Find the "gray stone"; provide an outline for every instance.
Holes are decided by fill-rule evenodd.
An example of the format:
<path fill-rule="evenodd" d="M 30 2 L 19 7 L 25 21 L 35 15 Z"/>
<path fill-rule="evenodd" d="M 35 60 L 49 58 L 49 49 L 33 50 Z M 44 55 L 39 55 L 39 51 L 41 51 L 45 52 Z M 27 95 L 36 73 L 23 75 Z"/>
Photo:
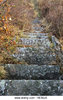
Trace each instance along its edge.
<path fill-rule="evenodd" d="M 47 36 L 42 36 L 42 38 L 39 36 L 37 36 L 38 38 L 21 38 L 21 42 L 19 44 L 21 43 L 23 45 L 32 45 L 33 46 L 38 45 L 39 42 L 40 46 L 44 46 L 43 45 L 45 46 L 47 43 L 48 41 L 50 44 L 50 41 L 49 41 Z M 42 39 L 38 39 L 39 37 L 40 38 Z"/>
<path fill-rule="evenodd" d="M 29 47 L 27 48 L 17 48 L 18 52 L 19 50 L 18 54 L 15 54 L 12 56 L 16 58 L 20 61 L 24 61 L 28 63 L 29 64 L 35 64 L 42 65 L 47 64 L 48 65 L 53 64 L 54 61 L 56 65 L 56 54 L 51 50 L 46 48 L 46 51 L 44 47 L 37 48 L 33 48 Z"/>
<path fill-rule="evenodd" d="M 5 80 L 3 80 L 1 81 L 0 79 L 0 95 L 4 95 L 5 85 Z"/>
<path fill-rule="evenodd" d="M 63 96 L 63 81 L 53 80 L 4 80 L 5 81 L 4 88 L 5 86 L 4 93 L 5 94 L 0 93 L 0 95 L 13 96 L 13 95 L 16 96 L 14 95 L 19 96 L 19 95 L 22 96 L 30 96 L 28 95 L 33 96 L 40 96 L 38 95 L 43 96 L 47 96 L 45 95 L 50 96 Z M 2 81 L 1 79 L 0 83 L 3 83 L 3 79 Z"/>
<path fill-rule="evenodd" d="M 5 64 L 5 68 L 6 70 L 9 74 L 9 78 L 12 79 L 35 79 L 35 80 L 39 79 L 37 80 L 42 79 L 59 79 L 60 75 L 60 67 L 56 65 L 44 65 L 40 66 L 36 65 L 28 65 L 14 64 Z"/>

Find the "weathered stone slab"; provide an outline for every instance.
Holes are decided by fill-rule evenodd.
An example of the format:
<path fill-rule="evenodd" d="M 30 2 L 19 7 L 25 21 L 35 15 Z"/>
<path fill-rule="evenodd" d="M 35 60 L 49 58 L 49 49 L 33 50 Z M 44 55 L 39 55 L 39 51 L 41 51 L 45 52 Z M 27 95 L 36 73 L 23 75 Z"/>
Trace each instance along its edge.
<path fill-rule="evenodd" d="M 47 37 L 48 36 L 44 36 L 40 39 L 34 38 L 21 38 L 20 41 L 22 42 L 19 42 L 23 45 L 30 45 L 34 46 L 37 45 L 50 47 L 50 42 Z"/>
<path fill-rule="evenodd" d="M 63 96 L 63 81 L 53 80 L 48 81 L 50 80 L 4 80 L 5 82 L 3 85 L 5 87 L 4 92 L 3 94 L 2 90 L 2 84 L 1 86 L 0 91 L 0 95 L 12 96 L 16 96 L 14 95 L 18 96 L 20 95 L 21 96 L 47 96 L 45 95 L 50 96 Z M 3 80 L 1 80 L 1 82 L 0 80 L 1 84 L 3 83 Z"/>
<path fill-rule="evenodd" d="M 56 62 L 56 57 L 55 53 L 51 52 L 52 51 L 48 51 L 40 52 L 39 50 L 37 51 L 33 50 L 32 52 L 31 50 L 25 53 L 25 59 L 24 57 L 25 62 L 27 62 L 29 64 L 35 64 L 42 65 L 47 64 L 47 65 L 52 63 L 53 61 Z"/>
<path fill-rule="evenodd" d="M 45 47 L 36 48 L 32 48 L 30 47 L 28 48 L 19 48 L 17 49 L 18 53 L 13 55 L 14 57 L 20 61 L 24 60 L 26 62 L 29 64 L 37 64 L 39 65 L 48 64 L 46 65 L 50 64 L 54 64 L 51 62 L 55 62 L 56 64 L 56 54 L 52 51 L 49 49 L 48 51 L 47 47 L 45 51 Z"/>
<path fill-rule="evenodd" d="M 36 79 L 34 80 L 41 79 L 59 79 L 60 75 L 60 67 L 55 65 L 44 65 L 40 66 L 36 65 L 28 65 L 14 64 L 6 64 L 5 67 L 6 70 L 9 74 L 9 79 Z"/>
<path fill-rule="evenodd" d="M 38 33 L 31 33 L 27 34 L 31 36 L 30 37 L 33 35 L 34 36 L 48 36 L 48 33 L 42 33 L 36 32 Z"/>
<path fill-rule="evenodd" d="M 48 33 L 37 33 L 39 34 L 35 33 L 32 33 L 30 34 L 31 33 L 27 34 L 28 38 L 33 38 L 31 39 L 35 38 L 39 38 L 48 37 L 47 34 Z"/>

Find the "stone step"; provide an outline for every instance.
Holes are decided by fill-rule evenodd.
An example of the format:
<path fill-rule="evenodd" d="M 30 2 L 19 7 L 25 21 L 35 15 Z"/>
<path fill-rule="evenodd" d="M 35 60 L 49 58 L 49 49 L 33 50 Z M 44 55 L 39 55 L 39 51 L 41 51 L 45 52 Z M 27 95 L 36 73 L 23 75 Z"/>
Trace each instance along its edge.
<path fill-rule="evenodd" d="M 39 36 L 36 37 L 32 35 L 31 37 L 25 38 L 20 38 L 19 44 L 30 46 L 35 46 L 33 47 L 37 46 L 41 47 L 39 46 L 44 47 L 44 45 L 46 49 L 46 47 L 49 48 L 50 47 L 51 49 L 51 43 L 52 45 L 56 50 L 56 47 L 59 51 L 60 49 L 60 47 L 61 45 L 58 39 L 54 36 L 52 36 L 50 40 L 49 36 L 41 36 L 43 37 Z"/>
<path fill-rule="evenodd" d="M 32 26 L 32 29 L 36 31 L 42 32 L 44 29 L 43 27 L 37 26 Z"/>
<path fill-rule="evenodd" d="M 26 45 L 30 45 L 34 46 L 37 45 L 50 47 L 50 43 L 51 43 L 48 38 L 47 36 L 43 36 L 41 39 L 35 38 L 21 38 L 19 44 Z"/>
<path fill-rule="evenodd" d="M 41 33 L 45 31 L 45 28 L 42 26 L 38 24 L 34 25 L 33 23 L 32 28 L 33 32 L 37 32 Z"/>
<path fill-rule="evenodd" d="M 12 55 L 14 57 L 20 61 L 24 61 L 28 64 L 36 64 L 41 65 L 48 64 L 46 65 L 51 64 L 56 64 L 56 56 L 55 52 L 51 50 L 46 48 L 45 50 L 45 47 L 37 48 L 33 48 L 29 47 L 27 48 L 17 48 L 17 53 Z"/>
<path fill-rule="evenodd" d="M 2 80 L 0 81 L 1 85 L 0 92 L 0 97 L 1 95 L 8 96 L 63 96 L 63 81 L 54 80 Z M 6 82 L 3 84 L 3 86 L 2 85 L 3 81 L 4 81 Z M 4 89 L 2 88 L 4 86 Z"/>
<path fill-rule="evenodd" d="M 5 69 L 9 75 L 9 79 L 16 79 L 14 80 L 19 79 L 24 79 L 29 80 L 27 79 L 39 80 L 46 79 L 50 80 L 55 79 L 53 80 L 61 78 L 60 77 L 60 67 L 56 65 L 40 65 L 42 66 L 36 65 L 28 65 L 24 64 L 26 65 L 18 64 L 5 64 L 4 69 L 5 67 Z"/>
<path fill-rule="evenodd" d="M 25 35 L 34 36 L 48 36 L 49 33 L 39 33 L 38 31 L 35 33 L 36 32 L 32 33 L 24 33 Z"/>
<path fill-rule="evenodd" d="M 29 34 L 28 37 L 28 38 L 32 38 L 32 39 L 36 38 L 37 39 L 48 38 L 48 36 L 46 35 L 39 35 L 41 34 L 37 35 L 33 35 Z"/>
<path fill-rule="evenodd" d="M 40 18 L 35 18 L 32 22 L 32 24 L 36 24 L 34 25 L 39 24 L 42 22 L 38 19 Z"/>

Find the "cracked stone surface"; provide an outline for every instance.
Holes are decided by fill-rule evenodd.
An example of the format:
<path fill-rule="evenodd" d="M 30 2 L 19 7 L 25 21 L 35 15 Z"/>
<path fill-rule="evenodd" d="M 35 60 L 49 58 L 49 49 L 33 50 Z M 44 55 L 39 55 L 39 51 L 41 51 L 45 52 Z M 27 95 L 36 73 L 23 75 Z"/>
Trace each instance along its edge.
<path fill-rule="evenodd" d="M 37 96 L 47 96 L 45 95 L 50 96 L 63 96 L 63 81 L 54 80 L 56 81 L 52 80 L 48 81 L 50 80 L 4 80 L 6 82 L 3 84 L 3 81 L 2 79 L 0 82 L 1 85 L 2 83 L 0 90 L 0 96 L 3 95 L 9 96 L 10 94 L 10 96 L 14 95 L 18 96 L 17 95 L 32 96 L 34 95 Z M 2 88 L 2 87 L 4 86 L 5 87 L 3 91 Z"/>
<path fill-rule="evenodd" d="M 31 79 L 39 80 L 42 79 L 51 79 L 49 80 L 54 79 L 59 79 L 60 75 L 60 67 L 56 65 L 40 65 L 42 66 L 34 65 L 28 65 L 14 64 L 6 64 L 5 67 L 6 70 L 9 75 L 9 79 L 28 79 L 26 80 Z"/>
<path fill-rule="evenodd" d="M 24 61 L 28 63 L 29 64 L 36 64 L 41 65 L 48 64 L 46 65 L 50 64 L 53 64 L 54 61 L 56 65 L 56 55 L 54 51 L 50 50 L 47 49 L 47 47 L 45 51 L 44 47 L 37 48 L 33 48 L 29 47 L 27 48 L 18 48 L 19 53 L 15 54 L 17 55 L 12 55 L 20 61 Z"/>

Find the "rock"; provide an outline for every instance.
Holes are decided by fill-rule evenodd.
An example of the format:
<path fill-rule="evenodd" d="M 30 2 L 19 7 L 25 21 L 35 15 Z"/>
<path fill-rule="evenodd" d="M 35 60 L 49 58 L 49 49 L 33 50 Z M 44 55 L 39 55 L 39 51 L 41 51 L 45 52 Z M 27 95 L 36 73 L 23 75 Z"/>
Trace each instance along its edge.
<path fill-rule="evenodd" d="M 1 81 L 0 79 L 0 96 L 6 94 L 4 93 L 5 91 L 5 82 L 7 81 L 3 80 Z"/>
<path fill-rule="evenodd" d="M 56 54 L 58 55 L 60 62 L 62 68 L 63 66 L 63 51 L 59 51 L 58 53 L 56 50 Z"/>
<path fill-rule="evenodd" d="M 40 44 L 40 46 L 44 46 L 48 44 L 46 43 L 51 41 L 49 41 L 47 36 L 42 36 L 43 37 L 41 39 L 33 38 L 21 38 L 22 45 L 27 45 L 34 46 Z M 41 36 L 37 36 L 37 37 L 41 37 Z"/>
<path fill-rule="evenodd" d="M 18 53 L 13 55 L 13 57 L 17 58 L 19 61 L 24 61 L 29 64 L 36 64 L 41 65 L 48 64 L 46 65 L 55 64 L 53 63 L 54 61 L 56 65 L 56 54 L 51 50 L 46 48 L 46 49 L 44 48 L 48 46 L 45 46 L 45 47 L 35 48 L 30 47 L 26 48 L 28 47 L 24 48 L 17 48 Z"/>
<path fill-rule="evenodd" d="M 36 25 L 36 24 L 40 24 L 41 23 L 39 19 L 37 17 L 36 19 L 31 22 Z"/>
<path fill-rule="evenodd" d="M 48 51 L 44 50 L 45 51 L 41 50 L 43 51 L 32 49 L 25 52 L 25 57 L 24 58 L 25 62 L 27 62 L 29 64 L 34 64 L 43 65 L 47 64 L 48 65 L 52 64 L 53 61 L 57 62 L 56 61 L 56 56 L 52 51 Z"/>
<path fill-rule="evenodd" d="M 59 51 L 60 51 L 60 47 L 61 45 L 58 39 L 54 36 L 52 36 L 52 43 L 54 44 L 54 48 Z"/>
<path fill-rule="evenodd" d="M 22 96 L 47 96 L 45 95 L 50 96 L 63 96 L 63 81 L 54 80 L 56 81 L 52 80 L 6 80 L 5 84 L 5 88 L 4 95 L 9 96 L 16 96 L 14 95 L 19 96 L 19 95 Z M 2 84 L 2 79 L 1 82 Z M 0 95 L 2 95 L 1 93 Z"/>
<path fill-rule="evenodd" d="M 59 79 L 60 75 L 60 67 L 55 65 L 44 65 L 40 66 L 36 65 L 28 65 L 14 64 L 6 64 L 5 67 L 6 70 L 9 74 L 9 79 L 32 79 L 36 80 L 45 79 Z"/>

